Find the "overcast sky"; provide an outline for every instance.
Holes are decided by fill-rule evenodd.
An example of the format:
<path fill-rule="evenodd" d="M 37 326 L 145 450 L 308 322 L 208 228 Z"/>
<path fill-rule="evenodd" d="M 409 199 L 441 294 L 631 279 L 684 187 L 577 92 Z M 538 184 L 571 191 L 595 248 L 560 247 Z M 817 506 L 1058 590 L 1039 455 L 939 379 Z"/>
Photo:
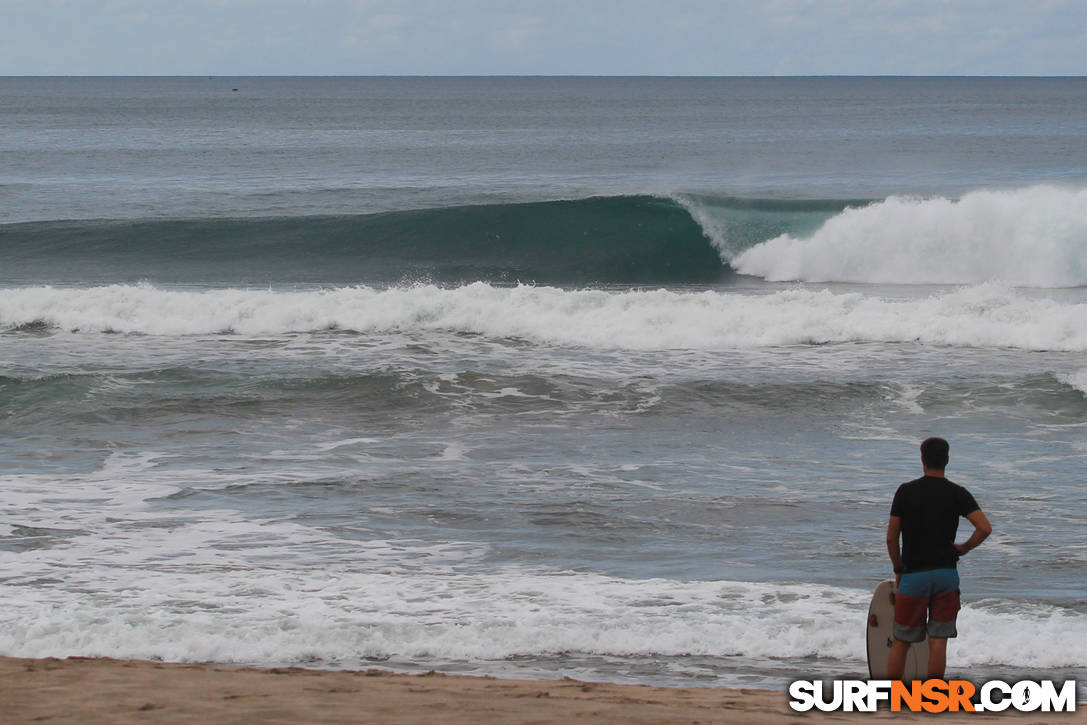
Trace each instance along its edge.
<path fill-rule="evenodd" d="M 217 75 L 284 74 L 373 75 L 377 74 L 802 75 L 849 74 L 1024 75 L 1087 75 L 1087 0 L 499 0 L 0 0 L 0 75 Z"/>

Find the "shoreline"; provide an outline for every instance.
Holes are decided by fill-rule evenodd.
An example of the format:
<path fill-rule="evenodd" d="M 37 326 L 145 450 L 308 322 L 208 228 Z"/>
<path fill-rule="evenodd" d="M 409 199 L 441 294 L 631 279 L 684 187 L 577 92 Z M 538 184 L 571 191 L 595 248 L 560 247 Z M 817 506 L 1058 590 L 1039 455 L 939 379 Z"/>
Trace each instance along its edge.
<path fill-rule="evenodd" d="M 738 723 L 757 725 L 781 722 L 785 718 L 875 718 L 909 720 L 934 717 L 926 714 L 792 712 L 785 691 L 714 688 L 680 688 L 581 681 L 568 678 L 560 680 L 526 680 L 438 673 L 400 674 L 378 669 L 347 671 L 280 667 L 264 669 L 211 663 L 173 663 L 103 658 L 36 659 L 0 657 L 0 706 L 4 723 L 252 723 L 431 723 L 440 719 L 444 725 L 495 723 Z M 993 720 L 1009 723 L 1087 723 L 1087 706 L 1074 713 L 945 713 L 937 716 L 942 723 L 976 723 Z"/>

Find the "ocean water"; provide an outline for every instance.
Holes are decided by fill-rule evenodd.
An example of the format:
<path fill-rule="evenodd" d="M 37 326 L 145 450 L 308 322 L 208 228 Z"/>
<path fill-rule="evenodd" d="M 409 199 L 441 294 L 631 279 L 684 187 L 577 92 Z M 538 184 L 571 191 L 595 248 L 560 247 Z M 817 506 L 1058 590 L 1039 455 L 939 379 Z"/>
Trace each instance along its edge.
<path fill-rule="evenodd" d="M 895 486 L 920 474 L 917 444 L 931 434 L 952 441 L 951 478 L 972 490 L 996 528 L 992 538 L 961 562 L 965 606 L 948 673 L 962 678 L 1087 677 L 1087 79 L 944 78 L 658 79 L 650 78 L 0 78 L 0 655 L 101 656 L 576 678 L 675 685 L 779 687 L 793 678 L 865 675 L 865 614 L 871 589 L 890 573 L 882 538 Z"/>

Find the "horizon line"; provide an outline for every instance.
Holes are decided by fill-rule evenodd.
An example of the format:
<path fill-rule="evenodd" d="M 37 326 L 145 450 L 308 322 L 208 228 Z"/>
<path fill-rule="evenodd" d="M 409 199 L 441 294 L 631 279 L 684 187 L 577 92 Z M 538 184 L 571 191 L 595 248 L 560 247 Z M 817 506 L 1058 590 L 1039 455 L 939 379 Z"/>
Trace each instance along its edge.
<path fill-rule="evenodd" d="M 628 79 L 646 78 L 659 79 L 744 79 L 849 78 L 938 78 L 981 79 L 985 78 L 1002 79 L 1078 79 L 1087 78 L 1087 74 L 1056 74 L 1044 75 L 1022 74 L 910 74 L 888 73 L 866 74 L 840 73 L 810 74 L 678 74 L 642 74 L 542 73 L 520 74 L 491 73 L 437 74 L 346 74 L 296 73 L 240 74 L 211 73 L 149 74 L 81 74 L 0 74 L 0 78 L 238 78 L 387 78 L 391 79 L 488 78 L 529 79 L 586 78 L 603 79 L 607 78 Z"/>

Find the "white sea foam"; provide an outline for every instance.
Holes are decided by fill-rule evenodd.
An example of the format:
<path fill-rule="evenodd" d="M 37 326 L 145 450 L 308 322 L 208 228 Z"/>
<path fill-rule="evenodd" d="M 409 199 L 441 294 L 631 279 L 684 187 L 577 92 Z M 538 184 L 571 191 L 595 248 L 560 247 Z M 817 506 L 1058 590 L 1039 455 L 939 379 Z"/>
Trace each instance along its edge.
<path fill-rule="evenodd" d="M 1083 369 L 1075 372 L 1057 375 L 1059 381 L 1076 389 L 1087 396 L 1087 369 Z"/>
<path fill-rule="evenodd" d="M 0 654 L 15 656 L 104 656 L 274 664 L 303 661 L 353 664 L 364 658 L 421 661 L 432 659 L 478 662 L 562 654 L 627 657 L 676 656 L 742 657 L 763 660 L 816 656 L 837 659 L 863 670 L 864 642 L 856 625 L 866 608 L 867 592 L 808 584 L 775 585 L 730 581 L 631 580 L 584 573 L 524 571 L 512 568 L 472 573 L 365 573 L 340 566 L 293 569 L 277 566 L 246 570 L 196 563 L 188 557 L 167 567 L 108 567 L 88 562 L 78 572 L 66 573 L 64 586 L 7 588 L 0 617 Z M 959 617 L 963 632 L 956 650 L 957 664 L 1047 668 L 1082 665 L 1082 643 L 1087 637 L 1087 616 L 1043 605 L 1021 605 L 1019 609 L 967 607 Z"/>
<path fill-rule="evenodd" d="M 976 191 L 957 199 L 892 197 L 865 207 L 850 208 L 832 218 L 807 239 L 783 235 L 753 247 L 729 260 L 736 271 L 772 280 L 829 281 L 873 283 L 972 284 L 997 280 L 1013 285 L 1045 288 L 1087 286 L 1087 190 L 1041 186 L 1009 191 Z"/>
<path fill-rule="evenodd" d="M 462 660 L 501 673 L 510 658 L 541 658 L 555 655 L 624 657 L 733 656 L 764 663 L 767 668 L 803 667 L 795 658 L 826 657 L 862 673 L 865 654 L 859 623 L 870 597 L 867 591 L 816 584 L 640 579 L 531 567 L 487 565 L 486 547 L 465 542 L 342 538 L 323 529 L 275 519 L 249 519 L 228 508 L 185 512 L 152 504 L 193 481 L 196 471 L 161 468 L 157 453 L 111 454 L 99 471 L 65 475 L 3 475 L 0 484 L 18 525 L 67 531 L 46 548 L 23 552 L 0 548 L 6 586 L 0 587 L 0 654 L 14 656 L 103 656 L 271 664 L 304 662 L 353 666 L 370 657 L 406 664 Z M 1087 614 L 1046 604 L 991 600 L 968 605 L 961 616 L 963 634 L 956 648 L 956 664 L 1051 668 L 1082 665 L 1082 643 L 1087 640 Z M 202 471 L 205 485 L 238 481 L 228 475 Z"/>
<path fill-rule="evenodd" d="M 449 290 L 427 285 L 381 290 L 363 287 L 287 292 L 229 289 L 202 291 L 161 290 L 148 285 L 117 285 L 89 288 L 36 287 L 0 290 L 0 326 L 7 328 L 42 322 L 68 331 L 139 333 L 157 335 L 216 334 L 262 335 L 340 329 L 376 334 L 427 331 L 465 332 L 500 338 L 519 338 L 541 343 L 624 349 L 716 349 L 861 341 L 933 343 L 946 345 L 1008 347 L 1035 350 L 1087 351 L 1087 305 L 1033 298 L 999 285 L 983 285 L 911 300 L 889 300 L 867 295 L 797 289 L 768 294 L 706 292 L 569 290 L 538 286 L 499 287 L 477 283 Z"/>

